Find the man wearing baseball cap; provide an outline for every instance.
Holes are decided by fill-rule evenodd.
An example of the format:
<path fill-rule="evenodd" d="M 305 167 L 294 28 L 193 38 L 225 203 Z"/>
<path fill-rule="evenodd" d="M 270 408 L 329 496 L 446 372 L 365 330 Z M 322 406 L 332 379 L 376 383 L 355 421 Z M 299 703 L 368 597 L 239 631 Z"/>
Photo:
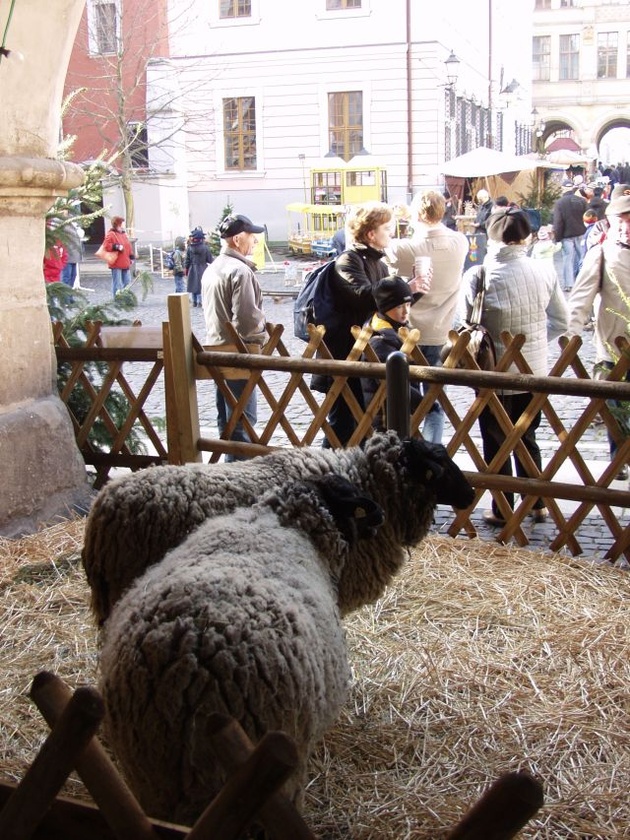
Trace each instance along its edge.
<path fill-rule="evenodd" d="M 255 272 L 255 265 L 250 258 L 258 241 L 257 234 L 264 234 L 264 227 L 254 224 L 248 217 L 239 214 L 226 217 L 219 226 L 219 233 L 224 242 L 221 253 L 204 272 L 202 280 L 202 303 L 206 325 L 206 349 L 230 352 L 238 350 L 226 325 L 232 325 L 250 353 L 259 353 L 266 339 L 265 318 L 262 307 L 262 293 Z M 249 376 L 245 369 L 221 368 L 227 384 L 235 398 L 239 400 L 245 389 Z M 217 385 L 216 392 L 217 424 L 219 433 L 222 438 L 233 410 Z M 257 406 L 256 391 L 252 390 L 242 414 L 253 428 L 257 419 Z M 251 442 L 251 438 L 240 419 L 230 437 L 232 441 Z M 226 454 L 225 461 L 243 460 L 244 456 Z"/>
<path fill-rule="evenodd" d="M 570 313 L 568 335 L 580 335 L 591 316 L 595 300 L 599 295 L 599 304 L 596 309 L 594 337 L 596 353 L 596 365 L 603 369 L 612 369 L 615 362 L 615 338 L 627 335 L 630 313 L 622 295 L 630 296 L 630 183 L 615 185 L 605 212 L 609 227 L 604 240 L 587 251 L 569 300 Z M 617 475 L 618 480 L 628 479 L 628 466 L 623 464 Z M 609 435 L 610 454 L 612 458 L 617 448 L 615 440 Z"/>

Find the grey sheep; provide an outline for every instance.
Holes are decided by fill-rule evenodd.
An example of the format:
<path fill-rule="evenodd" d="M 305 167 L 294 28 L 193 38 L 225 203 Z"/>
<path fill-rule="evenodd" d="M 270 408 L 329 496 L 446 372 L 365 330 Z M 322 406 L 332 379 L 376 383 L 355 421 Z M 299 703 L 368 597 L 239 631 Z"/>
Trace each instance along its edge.
<path fill-rule="evenodd" d="M 222 777 L 203 727 L 215 711 L 236 718 L 255 743 L 269 730 L 280 729 L 295 739 L 300 757 L 300 771 L 287 783 L 286 792 L 297 801 L 304 784 L 307 761 L 314 744 L 334 721 L 347 696 L 349 672 L 340 613 L 342 599 L 356 606 L 375 600 L 404 561 L 404 548 L 418 542 L 428 531 L 434 506 L 443 495 L 460 507 L 471 503 L 473 490 L 443 448 L 386 434 L 376 437 L 364 450 L 350 450 L 329 460 L 347 468 L 352 455 L 360 482 L 350 485 L 352 492 L 342 501 L 330 488 L 349 486 L 348 475 L 326 474 L 315 479 L 286 482 L 253 507 L 210 518 L 134 583 L 114 607 L 104 627 L 101 667 L 107 736 L 134 792 L 152 816 L 191 824 L 220 788 Z"/>
<path fill-rule="evenodd" d="M 102 490 L 92 506 L 87 522 L 82 560 L 92 594 L 92 608 L 99 625 L 106 620 L 113 606 L 129 586 L 152 565 L 160 561 L 170 549 L 178 545 L 207 518 L 255 503 L 264 492 L 288 481 L 315 478 L 333 472 L 341 475 L 368 494 L 384 480 L 389 487 L 404 457 L 405 445 L 394 431 L 372 435 L 364 446 L 341 450 L 314 448 L 285 449 L 245 462 L 215 465 L 172 466 L 153 468 L 113 481 Z M 353 547 L 352 572 L 340 581 L 339 604 L 342 615 L 378 597 L 402 562 L 399 535 L 404 524 L 388 519 L 369 552 L 362 542 Z M 421 477 L 418 483 L 418 510 L 424 518 L 422 536 L 428 530 L 436 502 L 464 508 L 472 502 L 472 491 L 442 446 L 422 443 L 424 448 L 438 464 L 439 480 Z M 358 571 L 380 551 L 381 563 L 357 589 Z M 391 499 L 382 505 L 387 509 L 398 504 L 398 499 Z"/>
<path fill-rule="evenodd" d="M 362 536 L 369 536 L 382 522 L 382 510 L 369 499 L 356 494 L 347 480 L 330 474 L 313 482 L 290 484 L 253 507 L 210 519 L 141 578 L 116 605 L 105 627 L 101 666 L 107 736 L 131 786 L 146 812 L 155 817 L 192 824 L 221 788 L 224 777 L 203 728 L 214 711 L 236 718 L 255 743 L 268 731 L 281 730 L 290 735 L 298 745 L 299 765 L 285 792 L 295 799 L 304 785 L 307 759 L 314 744 L 334 721 L 346 697 L 349 674 L 344 638 L 337 607 L 335 586 L 350 545 Z"/>

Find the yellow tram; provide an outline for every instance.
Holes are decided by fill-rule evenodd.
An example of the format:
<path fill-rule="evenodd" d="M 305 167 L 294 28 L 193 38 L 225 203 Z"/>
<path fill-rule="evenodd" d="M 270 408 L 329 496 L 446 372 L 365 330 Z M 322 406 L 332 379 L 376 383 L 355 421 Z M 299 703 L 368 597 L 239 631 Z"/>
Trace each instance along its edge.
<path fill-rule="evenodd" d="M 335 232 L 344 226 L 346 213 L 351 205 L 373 200 L 387 201 L 387 177 L 386 168 L 370 155 L 357 155 L 347 163 L 337 157 L 325 160 L 323 165 L 310 168 L 310 203 L 295 202 L 286 206 L 289 216 L 288 246 L 293 254 L 312 254 L 321 258 L 329 256 L 333 253 L 331 239 Z"/>

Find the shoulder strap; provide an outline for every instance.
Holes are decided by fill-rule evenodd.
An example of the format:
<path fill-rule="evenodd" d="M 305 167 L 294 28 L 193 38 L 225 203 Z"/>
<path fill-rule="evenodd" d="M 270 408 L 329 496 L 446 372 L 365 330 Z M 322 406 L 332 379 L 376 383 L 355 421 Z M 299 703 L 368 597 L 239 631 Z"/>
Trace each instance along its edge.
<path fill-rule="evenodd" d="M 476 291 L 471 314 L 471 323 L 480 323 L 482 313 L 486 287 L 486 276 L 485 267 L 481 265 L 476 275 Z"/>

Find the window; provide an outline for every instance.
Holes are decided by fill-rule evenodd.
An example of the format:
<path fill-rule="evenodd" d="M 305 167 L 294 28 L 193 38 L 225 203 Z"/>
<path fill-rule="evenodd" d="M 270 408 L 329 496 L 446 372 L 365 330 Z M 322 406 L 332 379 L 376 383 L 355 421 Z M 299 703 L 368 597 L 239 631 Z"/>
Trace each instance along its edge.
<path fill-rule="evenodd" d="M 89 48 L 91 55 L 117 53 L 119 30 L 119 13 L 117 3 L 113 0 L 91 0 L 87 7 L 88 15 L 88 28 Z"/>
<path fill-rule="evenodd" d="M 575 4 L 574 0 L 560 0 L 560 7 L 563 8 L 573 7 L 576 5 Z"/>
<path fill-rule="evenodd" d="M 247 17 L 251 17 L 252 12 L 251 5 L 251 0 L 220 0 L 220 19 Z"/>
<path fill-rule="evenodd" d="M 550 9 L 551 7 L 551 0 L 536 0 L 535 5 L 535 9 Z"/>
<path fill-rule="evenodd" d="M 627 34 L 627 41 L 626 62 L 626 77 L 630 79 L 630 31 Z"/>
<path fill-rule="evenodd" d="M 616 78 L 617 72 L 618 32 L 599 32 L 597 39 L 597 78 Z"/>
<path fill-rule="evenodd" d="M 533 81 L 550 81 L 550 75 L 551 41 L 550 36 L 535 36 L 533 39 L 532 62 L 533 66 Z"/>
<path fill-rule="evenodd" d="M 577 80 L 579 77 L 579 35 L 574 34 L 570 35 L 560 35 L 560 57 L 559 80 Z"/>
<path fill-rule="evenodd" d="M 130 121 L 127 125 L 127 146 L 130 156 L 133 169 L 147 169 L 149 166 L 147 129 L 144 123 L 136 121 Z"/>
<path fill-rule="evenodd" d="M 332 11 L 346 9 L 361 8 L 361 0 L 326 0 L 326 11 Z"/>
<path fill-rule="evenodd" d="M 256 128 L 255 101 L 254 97 L 240 97 L 236 98 L 223 99 L 224 160 L 226 170 L 253 170 L 257 169 L 256 144 Z"/>
<path fill-rule="evenodd" d="M 328 100 L 329 147 L 332 153 L 348 161 L 363 148 L 363 126 L 362 91 L 329 93 Z"/>

